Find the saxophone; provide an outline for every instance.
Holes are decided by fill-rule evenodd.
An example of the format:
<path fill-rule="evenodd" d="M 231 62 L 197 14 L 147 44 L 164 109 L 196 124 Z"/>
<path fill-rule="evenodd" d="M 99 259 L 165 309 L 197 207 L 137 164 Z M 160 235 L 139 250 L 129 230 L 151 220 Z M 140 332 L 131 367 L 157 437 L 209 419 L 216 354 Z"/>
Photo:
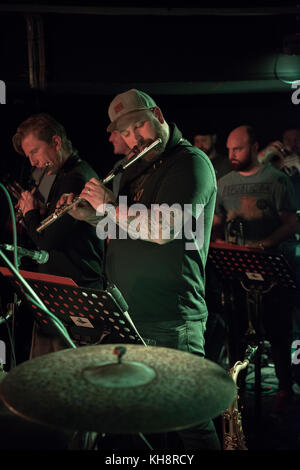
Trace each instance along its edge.
<path fill-rule="evenodd" d="M 222 415 L 223 441 L 223 450 L 248 450 L 242 426 L 241 412 L 239 411 L 238 400 L 238 393 L 233 403 L 227 409 Z M 257 346 L 254 347 L 248 346 L 245 355 L 244 361 L 237 361 L 234 365 L 229 371 L 229 374 L 236 385 L 239 372 L 247 367 L 251 359 L 257 350 Z"/>

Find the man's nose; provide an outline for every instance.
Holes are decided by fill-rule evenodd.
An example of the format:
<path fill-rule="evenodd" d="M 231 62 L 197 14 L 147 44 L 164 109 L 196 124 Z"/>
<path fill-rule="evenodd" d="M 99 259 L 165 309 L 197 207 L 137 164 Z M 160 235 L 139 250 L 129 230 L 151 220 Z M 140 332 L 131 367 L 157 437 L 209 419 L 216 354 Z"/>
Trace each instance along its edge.
<path fill-rule="evenodd" d="M 147 144 L 145 143 L 148 142 L 148 139 L 145 139 L 139 132 L 138 130 L 135 134 L 135 144 L 133 145 L 137 145 L 139 147 Z"/>

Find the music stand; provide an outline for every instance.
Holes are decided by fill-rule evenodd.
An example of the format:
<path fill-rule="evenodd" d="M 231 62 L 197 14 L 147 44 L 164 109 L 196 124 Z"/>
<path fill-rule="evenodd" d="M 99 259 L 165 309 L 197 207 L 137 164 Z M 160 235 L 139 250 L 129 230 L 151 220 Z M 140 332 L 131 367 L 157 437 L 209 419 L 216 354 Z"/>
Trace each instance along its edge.
<path fill-rule="evenodd" d="M 276 285 L 290 289 L 295 289 L 296 285 L 293 273 L 288 263 L 282 254 L 254 249 L 232 244 L 224 243 L 211 243 L 208 255 L 208 260 L 223 280 L 239 281 L 242 287 L 246 292 L 246 298 L 248 314 L 248 330 L 245 336 L 251 344 L 257 346 L 257 350 L 255 360 L 255 407 L 258 420 L 261 416 L 261 359 L 264 335 L 261 318 L 262 314 L 261 308 L 263 295 L 268 292 Z"/>
<path fill-rule="evenodd" d="M 111 343 L 133 343 L 146 345 L 127 312 L 128 306 L 121 293 L 115 285 L 108 285 L 104 291 L 77 286 L 72 279 L 23 271 L 21 277 L 27 276 L 27 282 L 38 294 L 50 312 L 54 314 L 63 324 L 66 329 L 73 333 L 84 328 L 99 330 L 101 327 L 102 335 L 98 343 L 109 334 Z M 28 293 L 18 278 L 14 276 L 10 269 L 0 267 L 0 275 L 7 277 L 13 285 L 29 303 L 35 318 L 39 324 L 48 327 L 57 333 L 51 322 L 48 315 L 28 298 Z M 83 436 L 79 433 L 75 433 L 74 441 L 78 439 L 83 441 L 83 449 L 86 445 L 85 442 L 91 433 L 87 432 Z M 149 448 L 153 450 L 150 444 L 142 433 L 138 433 L 139 436 Z"/>
<path fill-rule="evenodd" d="M 127 305 L 119 290 L 113 285 L 109 285 L 106 290 L 101 291 L 95 289 L 79 287 L 70 278 L 61 278 L 56 276 L 42 275 L 38 273 L 29 273 L 23 271 L 29 284 L 36 292 L 46 306 L 64 325 L 72 338 L 82 344 L 82 340 L 88 343 L 95 341 L 99 343 L 109 336 L 109 343 L 127 343 L 145 344 L 132 321 L 127 311 Z M 8 269 L 0 267 L 0 272 L 10 280 L 14 286 L 23 296 L 29 304 L 37 323 L 50 333 L 55 334 L 55 331 L 46 313 L 29 300 L 21 284 Z"/>

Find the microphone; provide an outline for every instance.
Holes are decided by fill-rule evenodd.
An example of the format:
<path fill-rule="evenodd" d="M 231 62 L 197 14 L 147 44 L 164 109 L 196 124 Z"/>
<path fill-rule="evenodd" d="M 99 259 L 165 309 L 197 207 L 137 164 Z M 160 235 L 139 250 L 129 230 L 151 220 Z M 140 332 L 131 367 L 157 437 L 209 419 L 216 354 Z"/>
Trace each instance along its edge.
<path fill-rule="evenodd" d="M 144 340 L 141 336 L 133 322 L 128 312 L 128 305 L 122 294 L 116 285 L 111 283 L 107 285 L 106 291 L 110 297 L 112 297 L 115 302 L 122 312 L 124 316 L 130 324 L 136 334 L 144 345 L 147 346 Z"/>
<path fill-rule="evenodd" d="M 46 251 L 42 250 L 38 251 L 34 250 L 29 250 L 21 247 L 17 247 L 17 252 L 18 256 L 22 257 L 23 256 L 29 257 L 33 260 L 37 262 L 39 264 L 44 264 L 48 261 L 49 257 L 49 253 Z M 8 251 L 14 251 L 14 247 L 13 245 L 5 244 L 1 244 L 0 247 Z"/>
<path fill-rule="evenodd" d="M 123 313 L 128 311 L 128 305 L 126 301 L 120 291 L 115 284 L 111 284 L 110 282 L 107 287 L 107 291 L 111 296 L 118 306 Z"/>

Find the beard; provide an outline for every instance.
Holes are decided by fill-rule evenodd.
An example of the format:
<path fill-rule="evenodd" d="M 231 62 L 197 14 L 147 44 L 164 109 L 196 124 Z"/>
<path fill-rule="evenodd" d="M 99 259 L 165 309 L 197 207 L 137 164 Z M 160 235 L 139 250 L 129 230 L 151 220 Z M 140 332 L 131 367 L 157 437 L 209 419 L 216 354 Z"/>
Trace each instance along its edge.
<path fill-rule="evenodd" d="M 203 147 L 199 147 L 199 149 L 205 153 L 208 157 L 211 157 L 212 153 L 212 147 L 208 148 L 210 149 Z"/>
<path fill-rule="evenodd" d="M 154 160 L 160 156 L 165 150 L 168 140 L 168 133 L 166 130 L 158 121 L 154 120 L 153 125 L 155 129 L 155 136 L 153 140 L 149 139 L 140 139 L 138 146 L 140 151 L 152 144 L 156 140 L 159 138 L 161 139 L 161 143 L 159 144 L 150 151 L 146 153 L 143 159 L 149 161 Z"/>
<path fill-rule="evenodd" d="M 248 160 L 241 161 L 243 162 L 236 160 L 229 160 L 229 164 L 232 170 L 235 171 L 247 171 L 252 165 L 252 160 L 250 155 L 247 159 Z"/>

